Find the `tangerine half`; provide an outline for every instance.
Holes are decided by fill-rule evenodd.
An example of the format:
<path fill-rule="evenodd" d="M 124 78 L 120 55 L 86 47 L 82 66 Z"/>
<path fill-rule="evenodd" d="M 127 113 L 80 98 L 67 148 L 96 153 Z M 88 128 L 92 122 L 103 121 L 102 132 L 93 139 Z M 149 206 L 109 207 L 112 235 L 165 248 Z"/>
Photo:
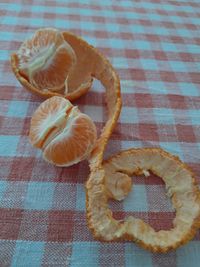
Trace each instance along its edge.
<path fill-rule="evenodd" d="M 18 59 L 18 65 L 20 73 L 22 76 L 29 80 L 32 85 L 42 90 L 58 91 L 64 88 L 66 79 L 70 71 L 74 65 L 76 61 L 76 56 L 74 51 L 70 45 L 64 40 L 62 33 L 55 29 L 51 28 L 38 29 L 31 38 L 22 43 L 17 53 Z"/>
<path fill-rule="evenodd" d="M 43 156 L 45 160 L 58 166 L 70 166 L 83 160 L 89 157 L 90 153 L 92 150 L 96 141 L 97 134 L 95 125 L 89 116 L 80 112 L 80 111 L 77 107 L 72 105 L 68 100 L 58 96 L 53 97 L 48 99 L 41 104 L 34 113 L 32 117 L 31 122 L 29 137 L 31 144 L 35 147 L 43 150 Z"/>

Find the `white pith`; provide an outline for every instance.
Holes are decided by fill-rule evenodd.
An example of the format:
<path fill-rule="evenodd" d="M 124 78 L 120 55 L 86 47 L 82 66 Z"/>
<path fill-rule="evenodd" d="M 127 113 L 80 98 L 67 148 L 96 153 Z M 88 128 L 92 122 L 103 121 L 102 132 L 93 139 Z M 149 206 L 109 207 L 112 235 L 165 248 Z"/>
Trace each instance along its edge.
<path fill-rule="evenodd" d="M 39 40 L 35 42 L 32 47 L 31 42 L 36 39 L 37 34 L 40 30 L 36 32 L 34 36 L 30 39 L 26 40 L 21 46 L 17 54 L 19 61 L 19 68 L 22 73 L 28 77 L 30 83 L 37 88 L 44 90 L 48 90 L 57 91 L 63 88 L 65 84 L 65 81 L 68 76 L 70 68 L 72 68 L 76 61 L 76 56 L 74 50 L 63 38 L 63 42 L 57 43 L 62 39 L 61 34 L 59 31 L 51 29 L 52 28 L 48 28 L 44 32 L 42 37 L 40 36 Z M 70 66 L 66 66 L 65 72 L 65 76 L 63 80 L 60 79 L 59 75 L 56 75 L 56 70 L 55 70 L 53 79 L 49 83 L 49 79 L 46 78 L 47 74 L 44 72 L 40 77 L 40 72 L 44 71 L 47 69 L 51 68 L 53 72 L 52 66 L 55 69 L 54 59 L 55 61 L 55 55 L 62 49 L 63 49 L 62 53 L 67 54 L 71 58 L 70 62 Z M 55 40 L 50 39 L 48 42 L 48 33 L 49 29 L 51 31 L 55 31 L 54 36 Z M 37 78 L 34 76 L 37 75 Z"/>
<path fill-rule="evenodd" d="M 31 59 L 28 65 L 28 69 L 27 67 L 29 77 L 31 77 L 36 71 L 44 69 L 48 67 L 52 62 L 54 54 L 56 50 L 56 49 L 55 45 L 51 45 L 50 47 L 42 49 L 42 51 L 36 55 L 36 56 Z M 47 63 L 48 61 L 48 65 Z"/>
<path fill-rule="evenodd" d="M 42 148 L 44 149 L 56 136 L 62 133 L 66 128 L 69 129 L 71 124 L 70 122 L 79 114 L 77 107 L 73 107 L 69 114 L 67 115 L 66 116 L 66 111 L 72 106 L 67 105 L 67 106 L 57 113 L 55 114 L 51 114 L 48 116 L 47 117 L 40 126 L 40 134 L 38 138 L 39 140 L 43 140 L 50 130 L 55 127 L 55 129 L 48 137 L 45 141 Z"/>
<path fill-rule="evenodd" d="M 28 72 L 28 74 L 32 74 L 34 71 L 42 68 L 47 60 L 52 56 L 57 48 L 55 42 L 51 44 L 46 45 L 45 33 L 44 32 L 44 36 L 39 45 L 34 46 L 30 49 L 28 44 L 29 40 L 25 41 L 20 48 L 18 52 L 19 62 L 19 68 Z M 55 29 L 47 28 L 46 30 L 56 31 L 56 41 L 58 36 L 59 32 L 54 30 Z M 27 58 L 27 62 L 23 62 L 23 58 L 25 55 Z M 37 31 L 33 37 L 37 35 Z M 44 43 L 43 45 L 43 41 L 44 39 Z"/>

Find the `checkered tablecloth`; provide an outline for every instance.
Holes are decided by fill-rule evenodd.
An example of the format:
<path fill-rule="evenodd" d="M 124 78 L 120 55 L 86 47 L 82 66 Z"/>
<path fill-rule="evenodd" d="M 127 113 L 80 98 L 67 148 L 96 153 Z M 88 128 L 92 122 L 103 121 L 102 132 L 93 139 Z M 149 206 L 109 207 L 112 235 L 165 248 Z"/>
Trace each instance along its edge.
<path fill-rule="evenodd" d="M 25 90 L 17 81 L 11 70 L 9 59 L 11 52 L 17 50 L 21 42 L 40 27 L 53 27 L 79 34 L 108 57 L 120 76 L 123 101 L 123 106 L 120 118 L 107 147 L 105 157 L 126 148 L 137 147 L 161 147 L 178 156 L 191 167 L 200 183 L 200 18 L 200 0 L 137 0 L 103 1 L 85 0 L 81 1 L 65 0 L 51 0 L 47 1 L 33 0 L 0 0 L 0 7 L 0 210 L 0 267 L 33 267 L 44 266 L 97 267 L 123 266 L 132 267 L 189 267 L 200 267 L 200 235 L 199 231 L 191 242 L 175 251 L 164 254 L 154 254 L 140 248 L 132 242 L 115 242 L 107 243 L 95 241 L 87 227 L 85 208 L 85 193 L 84 184 L 89 173 L 88 163 L 84 162 L 70 168 L 60 168 L 49 165 L 41 158 L 41 152 L 32 147 L 27 139 L 31 115 L 43 100 Z M 110 204 L 115 217 L 123 218 L 129 214 L 142 218 L 156 229 L 167 229 L 171 227 L 174 214 L 170 201 L 166 196 L 163 182 L 158 178 L 146 179 L 142 177 L 133 177 L 134 187 L 129 196 L 122 202 L 114 202 Z M 93 118 L 98 128 L 101 129 L 106 119 L 104 91 L 100 83 L 95 80 L 92 90 L 75 102 L 82 110 Z"/>

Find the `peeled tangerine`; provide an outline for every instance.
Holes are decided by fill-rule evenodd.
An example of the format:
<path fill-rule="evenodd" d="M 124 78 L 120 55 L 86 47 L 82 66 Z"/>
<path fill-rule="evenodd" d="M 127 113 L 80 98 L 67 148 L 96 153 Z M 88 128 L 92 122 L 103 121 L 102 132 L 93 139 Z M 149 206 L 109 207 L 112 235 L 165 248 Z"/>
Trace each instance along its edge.
<path fill-rule="evenodd" d="M 32 117 L 29 136 L 31 144 L 35 147 L 42 149 L 44 158 L 45 160 L 58 166 L 70 166 L 87 158 L 92 150 L 97 138 L 96 128 L 90 117 L 85 114 L 81 113 L 77 107 L 72 105 L 68 100 L 58 96 L 53 97 L 48 99 L 41 104 L 34 113 Z"/>
<path fill-rule="evenodd" d="M 18 52 L 17 51 L 18 65 L 19 73 L 29 81 L 32 85 L 41 90 L 59 91 L 64 88 L 67 76 L 74 65 L 76 61 L 76 56 L 74 51 L 70 45 L 64 40 L 62 33 L 55 29 L 49 28 L 44 28 L 36 31 L 32 37 L 23 42 Z"/>
<path fill-rule="evenodd" d="M 47 98 L 54 96 L 62 96 L 70 100 L 74 100 L 87 92 L 91 87 L 93 80 L 92 76 L 95 59 L 91 57 L 90 53 L 91 48 L 85 41 L 69 32 L 62 32 L 53 28 L 40 28 L 33 35 L 23 42 L 17 52 L 12 53 L 11 58 L 11 66 L 14 73 L 19 82 L 29 91 L 42 97 Z"/>

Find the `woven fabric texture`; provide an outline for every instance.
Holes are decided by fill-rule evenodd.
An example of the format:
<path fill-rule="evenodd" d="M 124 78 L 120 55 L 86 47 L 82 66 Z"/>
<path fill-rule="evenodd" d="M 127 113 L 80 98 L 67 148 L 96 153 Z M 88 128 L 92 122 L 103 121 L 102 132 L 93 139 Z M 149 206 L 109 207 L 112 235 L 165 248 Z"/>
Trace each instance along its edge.
<path fill-rule="evenodd" d="M 163 255 L 150 253 L 129 242 L 115 242 L 107 243 L 96 241 L 87 227 L 85 208 L 85 193 L 84 184 L 89 174 L 89 169 L 86 161 L 68 168 L 60 168 L 48 164 L 42 159 L 41 152 L 32 147 L 28 140 L 28 135 L 31 115 L 43 100 L 27 91 L 19 84 L 11 70 L 9 59 L 11 52 L 16 51 L 22 42 L 37 29 L 43 27 L 52 27 L 69 31 L 81 36 L 91 44 L 99 49 L 110 61 L 120 76 L 123 106 L 119 120 L 106 149 L 105 158 L 123 149 L 134 147 L 160 147 L 180 157 L 195 172 L 198 183 L 200 183 L 200 23 L 200 2 L 196 0 L 125 0 L 105 1 L 85 0 L 81 1 L 67 0 L 50 0 L 46 1 L 34 0 L 0 0 L 0 7 L 0 266 L 27 267 L 51 266 L 90 267 L 124 266 L 129 267 L 198 267 L 200 260 L 200 233 L 188 244 L 176 250 Z M 133 177 L 133 189 L 127 198 L 121 202 L 114 201 L 110 203 L 114 216 L 121 219 L 130 214 L 143 219 L 157 229 L 169 229 L 172 225 L 174 211 L 169 200 L 165 194 L 165 185 L 159 177 Z M 87 94 L 74 102 L 84 112 L 91 116 L 100 132 L 106 119 L 104 89 L 98 81 L 94 81 L 92 88 Z"/>

